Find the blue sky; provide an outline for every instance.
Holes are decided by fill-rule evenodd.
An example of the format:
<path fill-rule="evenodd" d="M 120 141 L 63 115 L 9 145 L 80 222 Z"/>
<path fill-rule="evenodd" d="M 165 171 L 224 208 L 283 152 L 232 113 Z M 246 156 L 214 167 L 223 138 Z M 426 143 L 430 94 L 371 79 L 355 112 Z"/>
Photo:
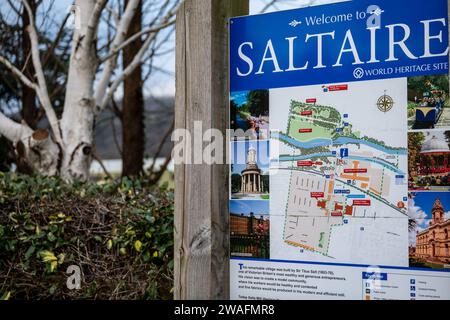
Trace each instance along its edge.
<path fill-rule="evenodd" d="M 231 149 L 231 156 L 233 167 L 233 173 L 239 173 L 245 169 L 247 160 L 247 153 L 250 147 L 256 148 L 257 152 L 257 163 L 260 169 L 264 171 L 267 171 L 269 167 L 269 141 L 268 140 L 264 141 L 251 141 L 233 142 Z"/>
<path fill-rule="evenodd" d="M 246 103 L 247 101 L 247 96 L 249 91 L 238 91 L 236 92 L 232 92 L 230 95 L 230 99 L 234 101 L 238 106 L 239 107 Z"/>
<path fill-rule="evenodd" d="M 254 213 L 256 217 L 263 215 L 269 215 L 269 201 L 265 200 L 230 200 L 230 213 L 250 215 L 250 211 Z"/>
<path fill-rule="evenodd" d="M 431 210 L 437 198 L 439 198 L 444 208 L 445 213 L 446 212 L 450 211 L 450 192 L 417 192 L 414 199 L 415 205 L 420 207 L 426 214 L 428 219 L 432 218 L 431 214 Z"/>

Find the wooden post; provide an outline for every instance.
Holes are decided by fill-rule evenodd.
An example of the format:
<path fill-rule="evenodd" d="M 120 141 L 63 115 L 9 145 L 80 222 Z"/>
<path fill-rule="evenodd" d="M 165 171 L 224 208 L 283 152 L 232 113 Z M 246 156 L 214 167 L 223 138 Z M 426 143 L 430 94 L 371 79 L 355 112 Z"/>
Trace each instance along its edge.
<path fill-rule="evenodd" d="M 229 299 L 229 220 L 228 209 L 229 189 L 228 185 L 229 173 L 228 165 L 187 164 L 183 165 L 175 164 L 175 236 L 174 299 Z M 224 134 L 229 125 L 228 17 L 248 14 L 249 8 L 248 0 L 186 0 L 177 15 L 176 32 L 176 97 L 175 120 L 176 129 L 188 129 L 193 138 L 194 121 L 201 121 L 203 132 L 211 128 L 220 129 Z M 190 141 L 191 146 L 193 151 L 194 141 Z M 229 142 L 224 139 L 224 147 Z M 224 151 L 224 162 L 227 155 Z"/>

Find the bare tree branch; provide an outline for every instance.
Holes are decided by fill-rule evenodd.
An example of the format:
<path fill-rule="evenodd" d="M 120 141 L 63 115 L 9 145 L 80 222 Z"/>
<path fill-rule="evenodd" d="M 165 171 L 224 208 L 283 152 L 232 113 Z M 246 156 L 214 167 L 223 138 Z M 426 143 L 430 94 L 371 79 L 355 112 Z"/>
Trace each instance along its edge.
<path fill-rule="evenodd" d="M 167 140 L 171 135 L 174 129 L 175 123 L 173 120 L 171 127 L 167 130 L 167 131 L 160 142 L 160 143 L 156 151 L 151 165 L 148 171 L 149 171 L 150 174 L 154 174 L 154 169 L 156 162 L 156 161 L 159 157 L 164 146 Z"/>
<path fill-rule="evenodd" d="M 114 52 L 120 45 L 125 39 L 129 26 L 135 14 L 139 4 L 139 0 L 131 0 L 128 4 L 122 17 L 117 28 L 117 32 L 112 44 L 110 52 Z M 117 60 L 114 54 L 114 59 L 109 59 L 104 69 L 99 81 L 95 95 L 96 106 L 101 102 L 104 97 L 112 74 L 117 64 Z"/>
<path fill-rule="evenodd" d="M 154 173 L 153 172 L 150 179 L 150 183 L 153 184 L 155 184 L 159 182 L 159 181 L 162 177 L 164 173 L 165 171 L 166 173 L 167 168 L 170 163 L 172 159 L 172 150 L 171 153 L 167 156 L 165 161 L 160 168 L 158 172 Z"/>
<path fill-rule="evenodd" d="M 114 93 L 120 85 L 135 69 L 135 68 L 143 63 L 143 58 L 145 53 L 155 39 L 158 33 L 151 33 L 144 42 L 141 48 L 132 61 L 119 76 L 118 75 L 111 85 L 106 95 L 101 102 L 97 107 L 96 114 L 98 115 L 101 111 L 105 109 L 108 104 Z M 160 24 L 167 24 L 176 13 L 184 1 L 182 1 L 168 12 L 162 20 Z"/>
<path fill-rule="evenodd" d="M 261 11 L 261 13 L 264 13 L 278 1 L 276 0 L 271 0 L 270 2 L 265 5 Z"/>
<path fill-rule="evenodd" d="M 59 122 L 51 103 L 48 91 L 40 56 L 39 48 L 37 31 L 35 27 L 35 22 L 32 10 L 27 0 L 22 0 L 23 3 L 28 13 L 29 17 L 30 24 L 27 28 L 30 37 L 32 58 L 33 64 L 38 82 L 37 94 L 40 101 L 44 109 L 55 137 L 56 141 L 60 144 L 62 144 L 62 139 L 61 132 L 59 128 Z"/>
<path fill-rule="evenodd" d="M 27 86 L 37 91 L 38 91 L 38 86 L 34 83 L 28 78 L 17 68 L 7 59 L 2 56 L 0 56 L 0 63 L 1 63 L 11 71 L 14 75 L 18 77 L 21 82 Z"/>
<path fill-rule="evenodd" d="M 12 2 L 11 0 L 7 0 L 7 1 L 9 5 L 17 15 L 18 16 L 22 15 L 21 14 L 20 9 L 15 6 Z"/>
<path fill-rule="evenodd" d="M 87 31 L 83 40 L 83 44 L 86 48 L 90 47 L 90 46 L 92 42 L 95 38 L 101 16 L 101 14 L 106 5 L 108 0 L 97 0 L 93 11 L 87 27 Z"/>
<path fill-rule="evenodd" d="M 31 136 L 33 131 L 29 127 L 24 124 L 20 124 L 14 121 L 7 117 L 0 111 L 0 135 L 6 136 L 6 138 L 14 143 L 16 143 L 25 137 Z"/>
<path fill-rule="evenodd" d="M 260 12 L 260 13 L 264 13 L 272 7 L 276 7 L 276 4 L 279 3 L 287 2 L 289 1 L 271 0 L 266 3 L 266 4 Z M 301 5 L 301 7 L 307 7 L 312 5 L 317 1 L 315 0 L 309 0 L 308 2 Z M 295 1 L 291 1 L 294 6 L 298 6 L 298 5 Z"/>
<path fill-rule="evenodd" d="M 112 130 L 113 139 L 115 146 L 121 157 L 123 156 L 123 152 L 117 137 L 117 132 L 114 120 L 114 117 L 111 117 L 110 121 Z"/>
<path fill-rule="evenodd" d="M 137 33 L 130 37 L 126 40 L 120 45 L 116 48 L 110 51 L 110 53 L 104 57 L 100 58 L 101 63 L 115 56 L 123 49 L 127 46 L 132 43 L 137 39 L 146 34 L 155 33 L 165 28 L 174 24 L 176 20 L 173 20 L 154 28 L 146 28 Z"/>
<path fill-rule="evenodd" d="M 109 179 L 112 179 L 112 176 L 106 168 L 104 164 L 102 159 L 94 147 L 92 154 L 93 152 L 93 158 L 98 162 L 105 174 Z"/>
<path fill-rule="evenodd" d="M 49 61 L 50 58 L 53 54 L 56 48 L 59 43 L 64 32 L 64 29 L 67 22 L 70 16 L 70 13 L 66 15 L 62 23 L 61 24 L 57 34 L 54 41 L 52 43 L 50 48 L 46 53 L 43 60 L 43 65 L 46 66 Z"/>

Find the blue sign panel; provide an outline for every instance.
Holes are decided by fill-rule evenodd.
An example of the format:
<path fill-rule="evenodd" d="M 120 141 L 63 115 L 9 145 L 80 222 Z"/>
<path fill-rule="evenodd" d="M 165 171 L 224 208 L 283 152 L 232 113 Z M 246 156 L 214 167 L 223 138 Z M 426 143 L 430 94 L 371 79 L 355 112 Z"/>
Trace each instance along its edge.
<path fill-rule="evenodd" d="M 436 0 L 425 2 L 421 0 L 405 0 L 387 1 L 359 0 L 335 4 L 245 17 L 232 18 L 230 22 L 230 43 L 231 91 L 285 87 L 329 83 L 405 77 L 416 75 L 444 74 L 448 72 L 448 21 L 446 0 Z"/>
<path fill-rule="evenodd" d="M 450 299 L 450 254 L 431 242 L 450 221 L 444 214 L 450 207 L 450 166 L 440 160 L 449 154 L 446 135 L 450 113 L 448 76 L 449 62 L 447 0 L 356 0 L 253 16 L 231 18 L 230 23 L 230 145 L 232 164 L 230 168 L 230 298 L 235 299 L 429 299 L 422 290 L 433 291 L 433 299 Z M 421 290 L 418 283 L 427 284 Z"/>

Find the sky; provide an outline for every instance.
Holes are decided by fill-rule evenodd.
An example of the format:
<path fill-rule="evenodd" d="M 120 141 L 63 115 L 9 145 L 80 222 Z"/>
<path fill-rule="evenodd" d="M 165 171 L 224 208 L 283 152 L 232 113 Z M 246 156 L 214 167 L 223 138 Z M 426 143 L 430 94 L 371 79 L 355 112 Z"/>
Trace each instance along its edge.
<path fill-rule="evenodd" d="M 426 131 L 425 134 L 425 138 L 424 143 L 431 139 L 435 136 L 436 138 L 440 140 L 445 141 L 446 138 L 445 133 L 447 131 L 441 130 L 435 130 L 431 131 Z"/>
<path fill-rule="evenodd" d="M 239 108 L 247 102 L 247 96 L 249 91 L 237 91 L 231 93 L 231 100 L 232 100 L 236 103 Z"/>
<path fill-rule="evenodd" d="M 256 217 L 263 215 L 269 215 L 269 201 L 261 200 L 230 200 L 230 213 L 249 215 L 252 211 Z"/>
<path fill-rule="evenodd" d="M 445 212 L 450 212 L 450 193 L 446 192 L 417 192 L 415 194 L 414 201 L 415 205 L 421 208 L 426 214 L 428 219 L 432 218 L 431 214 L 431 210 L 437 198 L 439 198 L 444 208 Z"/>

